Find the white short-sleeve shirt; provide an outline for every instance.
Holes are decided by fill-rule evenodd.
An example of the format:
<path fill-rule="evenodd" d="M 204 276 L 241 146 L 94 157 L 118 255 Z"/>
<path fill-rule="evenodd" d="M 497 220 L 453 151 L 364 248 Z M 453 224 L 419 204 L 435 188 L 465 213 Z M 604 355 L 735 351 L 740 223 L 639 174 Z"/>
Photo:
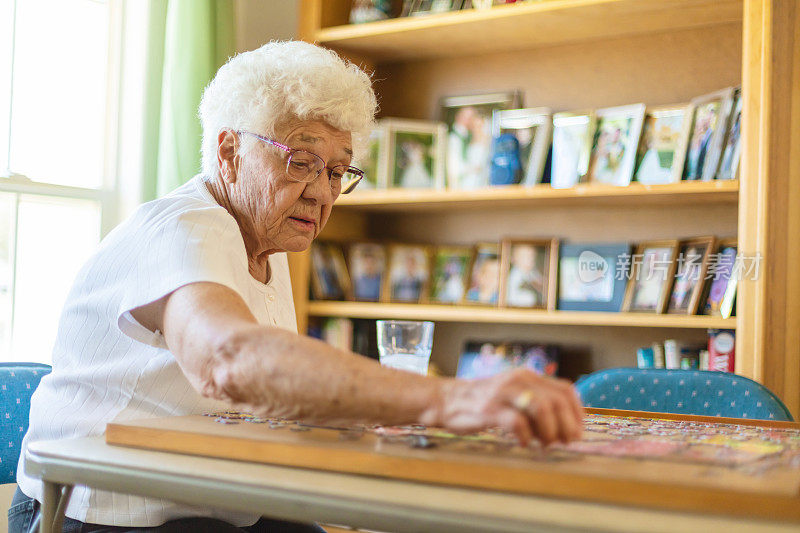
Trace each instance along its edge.
<path fill-rule="evenodd" d="M 228 404 L 203 397 L 192 387 L 168 349 L 160 332 L 151 332 L 134 319 L 129 311 L 157 300 L 187 284 L 203 281 L 221 283 L 240 294 L 259 323 L 297 332 L 287 259 L 284 253 L 270 255 L 271 280 L 266 285 L 250 276 L 243 238 L 233 217 L 216 202 L 199 175 L 167 196 L 145 204 L 103 240 L 95 254 L 80 271 L 69 294 L 61 316 L 53 354 L 53 372 L 43 378 L 32 398 L 29 430 L 24 437 L 17 481 L 24 494 L 42 501 L 41 481 L 24 473 L 24 455 L 29 443 L 42 440 L 102 435 L 108 422 L 155 417 L 194 414 L 229 408 Z M 124 526 L 157 526 L 168 520 L 189 516 L 212 516 L 242 527 L 256 522 L 257 516 L 175 504 L 170 501 L 108 492 L 78 486 L 74 489 L 66 516 L 85 522 Z"/>

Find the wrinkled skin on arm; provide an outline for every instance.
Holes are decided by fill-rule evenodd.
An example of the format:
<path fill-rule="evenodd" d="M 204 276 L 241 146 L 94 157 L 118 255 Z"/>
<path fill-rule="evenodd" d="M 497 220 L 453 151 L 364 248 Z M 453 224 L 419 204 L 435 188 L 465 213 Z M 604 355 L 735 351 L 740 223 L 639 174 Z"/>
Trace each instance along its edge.
<path fill-rule="evenodd" d="M 375 361 L 331 346 L 323 342 L 273 327 L 259 325 L 239 296 L 227 287 L 212 283 L 196 283 L 182 287 L 161 300 L 132 312 L 135 318 L 146 327 L 163 331 L 168 346 L 193 386 L 204 396 L 231 402 L 240 408 L 262 415 L 277 416 L 332 423 L 424 424 L 441 426 L 456 432 L 474 431 L 489 427 L 502 427 L 512 432 L 526 445 L 534 436 L 545 444 L 578 438 L 581 432 L 582 410 L 572 387 L 567 382 L 543 377 L 522 369 L 485 379 L 473 380 L 428 377 L 382 367 Z M 514 406 L 515 399 L 524 391 L 533 391 L 533 400 L 524 410 Z"/>

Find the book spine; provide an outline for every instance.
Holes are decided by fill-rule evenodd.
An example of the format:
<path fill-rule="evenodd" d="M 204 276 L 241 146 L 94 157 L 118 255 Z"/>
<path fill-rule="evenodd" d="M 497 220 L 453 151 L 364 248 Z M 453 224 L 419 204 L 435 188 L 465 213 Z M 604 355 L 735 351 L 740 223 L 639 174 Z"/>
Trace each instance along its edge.
<path fill-rule="evenodd" d="M 658 343 L 654 343 L 652 346 L 654 357 L 654 368 L 666 368 L 665 359 L 664 348 L 662 344 Z"/>
<path fill-rule="evenodd" d="M 668 369 L 680 369 L 680 347 L 677 340 L 673 339 L 664 340 L 664 347 L 665 367 Z"/>

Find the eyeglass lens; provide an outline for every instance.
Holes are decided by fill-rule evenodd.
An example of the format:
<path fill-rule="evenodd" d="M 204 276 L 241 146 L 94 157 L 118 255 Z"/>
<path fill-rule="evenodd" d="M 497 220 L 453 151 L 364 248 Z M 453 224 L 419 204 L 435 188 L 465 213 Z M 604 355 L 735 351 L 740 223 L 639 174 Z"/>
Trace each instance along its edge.
<path fill-rule="evenodd" d="M 290 153 L 287 163 L 287 172 L 292 179 L 301 182 L 311 182 L 320 174 L 325 167 L 323 161 L 316 155 L 302 150 L 298 150 Z M 348 185 L 352 180 L 360 179 L 359 175 L 353 172 L 347 166 L 337 166 L 330 171 L 331 187 L 337 187 L 344 186 L 346 190 Z"/>

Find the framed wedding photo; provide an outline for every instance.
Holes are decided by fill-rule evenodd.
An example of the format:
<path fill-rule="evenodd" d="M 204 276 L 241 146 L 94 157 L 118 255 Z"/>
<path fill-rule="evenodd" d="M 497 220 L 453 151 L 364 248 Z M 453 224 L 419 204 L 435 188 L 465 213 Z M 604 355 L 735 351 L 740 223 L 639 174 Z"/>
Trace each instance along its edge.
<path fill-rule="evenodd" d="M 682 177 L 689 136 L 692 122 L 693 108 L 689 103 L 667 106 L 660 106 L 647 109 L 642 135 L 637 156 L 636 170 L 634 177 L 636 181 L 647 185 L 679 182 Z"/>
<path fill-rule="evenodd" d="M 471 263 L 469 281 L 463 302 L 471 304 L 497 305 L 499 297 L 500 247 L 498 243 L 482 243 L 475 246 L 473 258 Z"/>
<path fill-rule="evenodd" d="M 632 179 L 639 141 L 644 120 L 645 104 L 634 104 L 630 105 L 600 109 L 596 111 L 597 121 L 588 173 L 588 182 L 593 183 L 598 183 L 621 186 L 628 186 Z"/>
<path fill-rule="evenodd" d="M 488 186 L 489 182 L 490 161 L 492 145 L 492 116 L 495 111 L 522 108 L 522 97 L 519 91 L 463 96 L 451 96 L 440 99 L 441 120 L 445 123 L 447 131 L 446 152 L 446 171 L 447 187 L 455 189 L 474 189 Z"/>
<path fill-rule="evenodd" d="M 684 179 L 708 181 L 714 179 L 720 163 L 722 146 L 735 92 L 734 88 L 729 88 L 692 99 L 694 110 L 693 120 L 686 158 L 684 174 Z"/>
<path fill-rule="evenodd" d="M 467 246 L 440 246 L 434 251 L 432 263 L 431 287 L 429 299 L 431 303 L 455 304 L 461 302 L 465 293 L 466 279 L 474 248 Z"/>
<path fill-rule="evenodd" d="M 569 112 L 557 113 L 553 116 L 553 134 L 551 180 L 551 187 L 556 188 L 567 188 L 572 187 L 581 182 L 587 174 L 596 122 L 594 112 L 590 111 Z"/>
<path fill-rule="evenodd" d="M 342 249 L 337 243 L 316 242 L 312 243 L 311 252 L 312 271 L 311 276 L 311 292 L 315 300 L 346 300 L 352 298 L 351 286 Z"/>
<path fill-rule="evenodd" d="M 558 240 L 517 240 L 505 239 L 501 245 L 501 265 L 499 306 L 514 307 L 555 310 L 555 295 L 558 254 Z"/>
<path fill-rule="evenodd" d="M 670 300 L 667 309 L 667 313 L 693 315 L 697 313 L 701 298 L 710 259 L 716 247 L 716 237 L 710 236 L 681 241 L 679 253 L 677 258 L 675 275 L 672 288 Z"/>
<path fill-rule="evenodd" d="M 493 150 L 490 168 L 490 185 L 500 185 L 521 183 L 528 186 L 540 183 L 552 138 L 552 115 L 549 108 L 531 108 L 494 111 L 492 124 Z"/>
<path fill-rule="evenodd" d="M 665 240 L 640 244 L 631 258 L 630 277 L 627 286 L 623 310 L 629 312 L 664 313 L 670 296 L 669 290 L 675 273 L 676 261 L 680 242 L 676 240 Z"/>
<path fill-rule="evenodd" d="M 445 129 L 443 124 L 433 121 L 427 121 L 391 118 L 382 120 L 382 124 L 386 128 L 388 161 L 388 186 L 398 188 L 444 188 L 444 148 Z"/>
<path fill-rule="evenodd" d="M 376 302 L 381 300 L 383 281 L 386 269 L 386 254 L 385 247 L 377 243 L 363 242 L 350 245 L 347 253 L 348 267 L 351 277 L 353 296 L 356 301 L 371 301 Z"/>
<path fill-rule="evenodd" d="M 423 245 L 391 244 L 387 247 L 389 251 L 387 285 L 384 291 L 390 302 L 419 303 L 425 301 L 429 284 L 430 268 L 430 252 L 429 247 Z"/>

